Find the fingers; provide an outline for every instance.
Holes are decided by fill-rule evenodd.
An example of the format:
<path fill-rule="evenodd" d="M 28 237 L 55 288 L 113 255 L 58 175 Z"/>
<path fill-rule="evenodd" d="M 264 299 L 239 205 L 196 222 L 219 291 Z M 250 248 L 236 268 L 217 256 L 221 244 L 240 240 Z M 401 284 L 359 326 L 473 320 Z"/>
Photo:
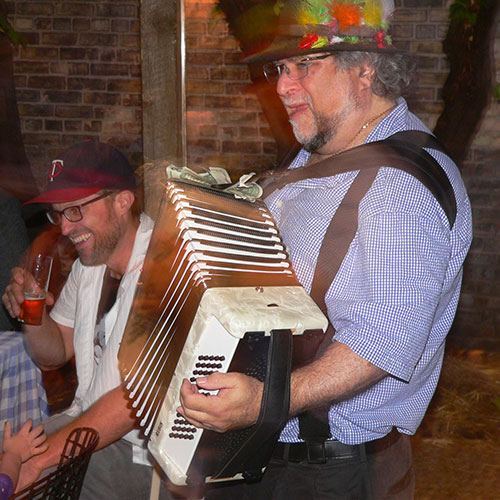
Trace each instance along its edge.
<path fill-rule="evenodd" d="M 239 373 L 215 373 L 209 376 L 198 379 L 195 386 L 186 380 L 182 384 L 180 397 L 181 407 L 176 410 L 195 426 L 220 432 L 225 432 L 230 429 L 247 427 L 256 422 L 260 409 L 262 396 L 263 384 L 256 379 Z M 214 391 L 218 391 L 217 394 L 207 394 L 199 389 Z"/>
<path fill-rule="evenodd" d="M 19 434 L 28 434 L 31 430 L 31 429 L 33 422 L 31 418 L 28 418 L 22 426 L 20 430 L 19 429 Z"/>
<path fill-rule="evenodd" d="M 53 294 L 51 292 L 47 292 L 46 297 L 46 304 L 47 306 L 51 306 L 55 303 L 55 299 Z"/>
<path fill-rule="evenodd" d="M 32 429 L 31 432 L 34 436 L 44 435 L 44 428 L 43 424 L 39 424 L 39 425 Z"/>
<path fill-rule="evenodd" d="M 197 386 L 205 390 L 219 390 L 234 387 L 236 383 L 239 374 L 235 373 L 224 373 L 216 372 L 208 376 L 197 378 L 196 383 Z"/>
<path fill-rule="evenodd" d="M 177 411 L 192 424 L 197 427 L 204 428 L 212 428 L 209 422 L 209 412 L 211 408 L 210 402 L 208 400 L 210 396 L 200 393 L 197 386 L 195 384 L 191 384 L 186 378 L 182 383 L 180 397 L 181 406 L 177 407 Z"/>
<path fill-rule="evenodd" d="M 46 434 L 43 432 L 33 439 L 32 443 L 33 447 L 38 447 L 47 441 L 47 434 Z"/>
<path fill-rule="evenodd" d="M 42 428 L 42 432 L 32 441 L 31 448 L 32 457 L 33 456 L 39 455 L 45 452 L 48 448 L 49 447 L 47 441 L 47 434 L 44 433 Z"/>
<path fill-rule="evenodd" d="M 11 425 L 9 421 L 7 421 L 5 422 L 4 431 L 4 440 L 7 440 L 11 438 L 12 434 L 12 430 Z"/>
<path fill-rule="evenodd" d="M 1 300 L 11 317 L 15 318 L 19 316 L 21 310 L 20 305 L 24 300 L 24 296 L 22 289 L 24 282 L 24 271 L 20 267 L 15 267 L 12 271 L 11 280 L 7 286 Z"/>

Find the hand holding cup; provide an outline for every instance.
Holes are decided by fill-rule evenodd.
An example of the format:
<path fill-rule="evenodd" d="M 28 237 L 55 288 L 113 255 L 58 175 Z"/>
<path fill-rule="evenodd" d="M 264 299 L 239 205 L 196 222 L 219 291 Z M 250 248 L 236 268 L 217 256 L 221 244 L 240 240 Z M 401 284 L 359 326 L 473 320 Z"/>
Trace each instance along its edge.
<path fill-rule="evenodd" d="M 50 278 L 52 267 L 53 259 L 49 256 L 41 254 L 36 254 L 29 259 L 24 269 L 24 279 L 23 288 L 24 300 L 21 305 L 21 309 L 18 320 L 26 324 L 37 325 L 41 324 Z"/>

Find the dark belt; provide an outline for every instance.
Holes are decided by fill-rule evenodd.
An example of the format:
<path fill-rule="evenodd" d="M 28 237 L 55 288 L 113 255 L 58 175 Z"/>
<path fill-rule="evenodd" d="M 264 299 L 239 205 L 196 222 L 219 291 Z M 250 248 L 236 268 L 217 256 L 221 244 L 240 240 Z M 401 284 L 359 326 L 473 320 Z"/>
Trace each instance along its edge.
<path fill-rule="evenodd" d="M 278 442 L 273 452 L 272 458 L 293 462 L 299 462 L 306 461 L 310 463 L 323 463 L 328 459 L 342 459 L 353 458 L 380 452 L 388 448 L 398 441 L 401 435 L 395 427 L 391 432 L 385 436 L 379 439 L 356 445 L 350 445 L 342 443 L 337 440 L 328 440 L 323 443 L 307 443 L 303 442 L 295 443 L 288 443 Z"/>

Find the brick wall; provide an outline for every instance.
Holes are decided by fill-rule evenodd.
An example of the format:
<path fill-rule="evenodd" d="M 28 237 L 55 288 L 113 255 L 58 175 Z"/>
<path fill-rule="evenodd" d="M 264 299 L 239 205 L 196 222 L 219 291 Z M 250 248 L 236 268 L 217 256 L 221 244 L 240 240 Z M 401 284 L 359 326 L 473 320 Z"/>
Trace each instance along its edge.
<path fill-rule="evenodd" d="M 186 80 L 187 102 L 188 163 L 192 165 L 213 166 L 222 166 L 233 169 L 254 165 L 261 167 L 271 165 L 275 159 L 276 148 L 258 100 L 250 90 L 251 82 L 246 65 L 240 63 L 242 55 L 237 42 L 228 32 L 227 24 L 223 18 L 213 16 L 214 0 L 186 0 Z"/>
<path fill-rule="evenodd" d="M 484 118 L 462 172 L 472 205 L 474 234 L 474 239 L 465 265 L 463 287 L 453 333 L 458 345 L 468 348 L 479 348 L 500 350 L 500 168 L 500 102 L 492 102 Z M 496 55 L 497 67 L 497 82 L 500 82 L 500 31 L 497 37 Z"/>
<path fill-rule="evenodd" d="M 462 169 L 462 173 L 472 205 L 474 238 L 464 269 L 463 285 L 456 318 L 448 341 L 460 348 L 479 348 L 500 350 L 500 173 L 498 167 L 500 160 L 500 103 L 492 99 Z M 432 130 L 442 108 L 440 92 L 448 73 L 447 61 L 442 53 L 441 42 L 446 35 L 448 23 L 448 2 L 437 0 L 403 0 L 399 3 L 403 8 L 397 13 L 394 35 L 398 40 L 403 40 L 411 51 L 419 53 L 418 85 L 414 94 L 409 100 L 410 107 Z M 497 29 L 495 48 L 496 82 L 500 84 L 500 25 Z"/>
<path fill-rule="evenodd" d="M 118 145 L 139 164 L 141 160 L 141 104 L 138 0 L 66 1 L 42 0 L 32 1 L 10 0 L 9 5 L 12 23 L 28 38 L 28 46 L 16 50 L 16 83 L 25 145 L 34 171 L 38 176 L 55 152 L 83 137 L 95 136 Z M 251 83 L 246 66 L 239 63 L 240 55 L 237 42 L 229 35 L 225 21 L 212 17 L 214 0 L 185 0 L 186 11 L 188 163 L 193 166 L 221 165 L 232 168 L 251 165 L 262 166 L 274 163 L 276 148 L 258 101 L 250 89 Z M 500 348 L 500 258 L 499 223 L 500 185 L 498 172 L 500 137 L 500 104 L 492 101 L 463 169 L 463 173 L 473 206 L 475 238 L 466 266 L 463 290 L 451 340 L 460 346 Z M 442 108 L 440 90 L 449 70 L 440 46 L 448 25 L 448 2 L 444 0 L 396 0 L 399 7 L 393 27 L 393 37 L 419 56 L 418 84 L 409 99 L 410 106 L 432 129 Z M 496 44 L 497 81 L 500 81 L 500 31 Z"/>
<path fill-rule="evenodd" d="M 90 137 L 97 137 L 118 146 L 134 160 L 140 163 L 142 155 L 141 120 L 141 82 L 139 41 L 140 25 L 138 19 L 139 0 L 126 0 L 122 2 L 82 1 L 57 1 L 8 1 L 10 18 L 15 28 L 25 36 L 27 44 L 16 49 L 14 70 L 19 112 L 26 151 L 39 184 L 43 186 L 49 161 L 61 150 L 77 141 Z"/>

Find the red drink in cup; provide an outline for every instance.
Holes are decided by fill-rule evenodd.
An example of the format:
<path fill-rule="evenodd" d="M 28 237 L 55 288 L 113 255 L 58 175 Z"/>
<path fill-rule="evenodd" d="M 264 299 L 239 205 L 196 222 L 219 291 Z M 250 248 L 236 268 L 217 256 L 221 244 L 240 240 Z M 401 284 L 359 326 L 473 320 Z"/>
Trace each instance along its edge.
<path fill-rule="evenodd" d="M 47 291 L 49 283 L 52 265 L 52 257 L 39 254 L 30 259 L 24 270 L 24 284 L 23 286 L 24 300 L 21 306 L 21 311 L 18 320 L 26 324 L 37 325 L 41 325 Z"/>
<path fill-rule="evenodd" d="M 37 325 L 41 324 L 45 302 L 46 293 L 40 294 L 25 292 L 24 294 L 25 296 L 24 301 L 21 306 L 21 312 L 18 319 L 23 323 Z"/>

